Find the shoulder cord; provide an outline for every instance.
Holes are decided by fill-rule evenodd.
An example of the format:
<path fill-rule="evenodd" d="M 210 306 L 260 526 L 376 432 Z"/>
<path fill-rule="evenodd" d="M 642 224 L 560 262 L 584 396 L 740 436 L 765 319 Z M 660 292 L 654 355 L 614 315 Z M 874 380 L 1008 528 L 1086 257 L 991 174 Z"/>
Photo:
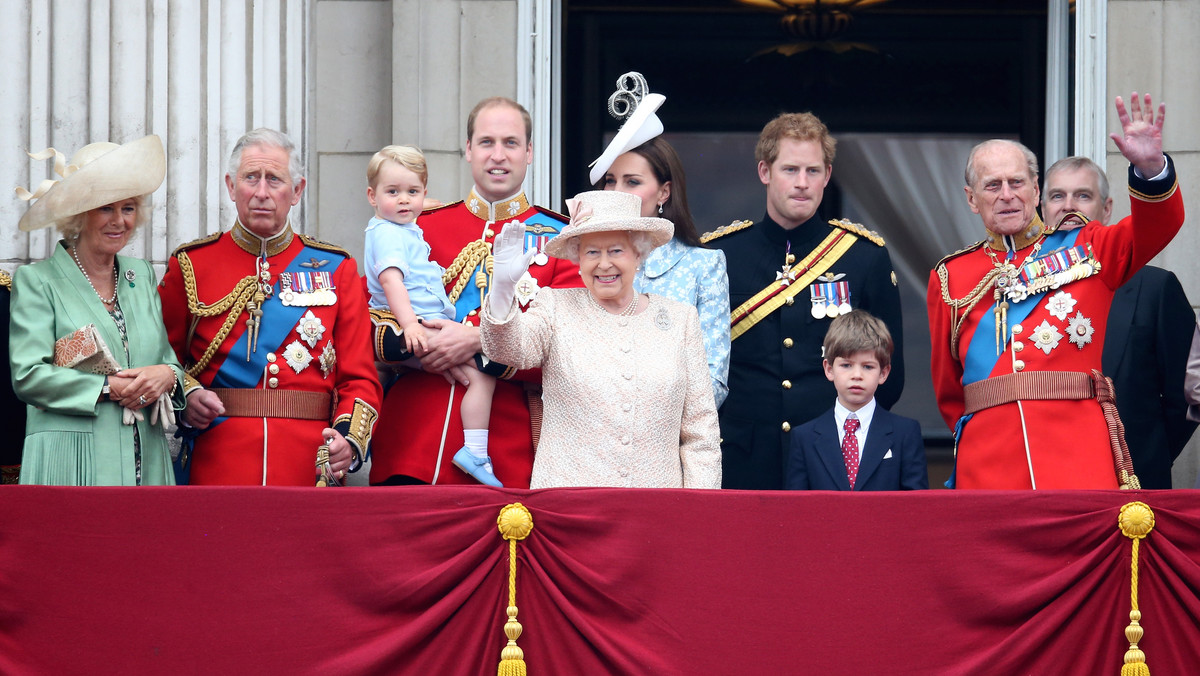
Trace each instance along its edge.
<path fill-rule="evenodd" d="M 984 275 L 978 283 L 967 295 L 960 299 L 952 299 L 949 294 L 948 287 L 948 273 L 945 264 L 939 264 L 936 269 L 941 287 L 941 298 L 951 308 L 952 316 L 952 331 L 950 339 L 950 348 L 952 357 L 957 360 L 959 356 L 958 339 L 963 325 L 973 309 L 992 287 L 995 279 L 1001 272 L 999 268 L 994 268 Z M 959 308 L 964 309 L 959 316 Z"/>
<path fill-rule="evenodd" d="M 195 379 L 204 370 L 228 335 L 237 319 L 241 315 L 256 289 L 257 281 L 256 276 L 248 276 L 239 281 L 231 292 L 212 305 L 205 304 L 199 300 L 193 266 L 186 252 L 179 252 L 177 258 L 183 278 L 189 312 L 194 317 L 187 337 L 187 344 L 191 343 L 199 318 L 216 316 L 228 310 L 228 314 L 222 326 L 200 359 L 185 371 Z"/>
<path fill-rule="evenodd" d="M 451 304 L 456 303 L 470 279 L 470 272 L 482 263 L 484 267 L 482 275 L 476 275 L 475 285 L 482 291 L 487 285 L 487 277 L 492 273 L 493 261 L 488 243 L 482 240 L 475 240 L 463 248 L 443 274 L 442 281 L 443 285 L 447 284 L 452 280 L 456 280 L 454 285 L 447 295 Z"/>

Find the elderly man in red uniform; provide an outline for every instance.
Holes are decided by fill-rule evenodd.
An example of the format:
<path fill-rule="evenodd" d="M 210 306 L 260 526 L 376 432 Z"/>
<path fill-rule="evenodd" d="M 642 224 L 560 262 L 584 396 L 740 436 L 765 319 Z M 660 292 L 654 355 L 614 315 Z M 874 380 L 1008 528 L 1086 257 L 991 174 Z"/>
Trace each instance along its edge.
<path fill-rule="evenodd" d="M 363 463 L 382 396 L 373 361 L 367 304 L 354 261 L 345 250 L 294 232 L 288 216 L 306 186 L 293 143 L 283 134 L 272 129 L 255 129 L 235 143 L 225 181 L 239 218 L 231 229 L 181 246 L 172 255 L 159 289 L 169 340 L 188 373 L 184 425 L 200 431 L 190 457 L 191 484 L 314 485 L 318 452 L 328 452 L 328 473 L 337 480 Z"/>
<path fill-rule="evenodd" d="M 450 463 L 464 441 L 459 410 L 465 383 L 456 366 L 473 359 L 481 349 L 478 327 L 479 309 L 490 279 L 492 242 L 505 224 L 515 220 L 525 224 L 526 248 L 539 250 L 529 271 L 518 285 L 517 299 L 524 308 L 542 286 L 577 287 L 582 284 L 577 267 L 562 259 L 548 257 L 540 250 L 567 223 L 564 216 L 530 204 L 521 187 L 532 159 L 531 122 L 528 112 L 514 100 L 498 97 L 481 100 L 468 116 L 465 153 L 475 184 L 466 199 L 424 212 L 419 220 L 434 261 L 446 268 L 446 292 L 463 323 L 440 320 L 425 320 L 425 326 L 435 329 L 428 353 L 419 354 L 423 370 L 400 369 L 400 376 L 387 392 L 372 452 L 371 484 L 476 483 L 475 479 Z M 529 487 L 536 430 L 540 425 L 540 371 L 517 371 L 498 364 L 478 363 L 498 378 L 492 402 L 488 449 L 496 478 L 507 487 Z M 375 311 L 377 345 L 394 338 L 399 327 L 388 326 L 387 315 Z"/>
<path fill-rule="evenodd" d="M 1099 373 L 1107 319 L 1114 292 L 1171 240 L 1183 223 L 1184 210 L 1172 163 L 1162 152 L 1163 106 L 1156 117 L 1149 94 L 1141 102 L 1135 92 L 1128 113 L 1121 97 L 1115 101 L 1124 134 L 1111 136 L 1130 164 L 1131 216 L 1110 227 L 1093 221 L 1078 229 L 1058 228 L 1059 223 L 1042 223 L 1036 212 L 1039 196 L 1036 156 L 1020 143 L 993 139 L 975 147 L 968 161 L 966 195 L 972 210 L 981 216 L 988 239 L 942 259 L 931 274 L 927 300 L 933 345 L 932 376 L 941 414 L 955 432 L 957 488 L 1117 488 L 1120 483 L 1137 485 L 1128 474 L 1128 452 L 1109 439 L 1117 424 L 1110 390 Z"/>

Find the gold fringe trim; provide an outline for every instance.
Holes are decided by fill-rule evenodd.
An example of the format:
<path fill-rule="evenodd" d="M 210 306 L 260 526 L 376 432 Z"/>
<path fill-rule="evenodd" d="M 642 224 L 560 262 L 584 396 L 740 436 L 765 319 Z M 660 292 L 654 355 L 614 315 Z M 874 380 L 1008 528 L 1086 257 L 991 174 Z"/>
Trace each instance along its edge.
<path fill-rule="evenodd" d="M 498 528 L 503 538 L 509 542 L 509 573 L 508 580 L 509 600 L 507 610 L 508 619 L 503 629 L 508 639 L 507 645 L 503 648 L 500 662 L 498 666 L 498 676 L 526 676 L 527 672 L 523 652 L 517 645 L 516 641 L 522 633 L 522 626 L 517 620 L 516 591 L 517 541 L 525 539 L 533 530 L 533 522 L 531 512 L 520 503 L 511 503 L 501 509 L 497 521 Z"/>
<path fill-rule="evenodd" d="M 199 318 L 216 316 L 228 311 L 225 321 L 200 359 L 186 369 L 186 373 L 194 378 L 199 376 L 213 357 L 230 332 L 238 317 L 242 314 L 257 288 L 257 279 L 254 275 L 243 278 L 230 293 L 211 305 L 206 304 L 199 300 L 194 270 L 189 256 L 181 250 L 176 256 L 183 278 L 189 311 L 193 317 L 192 326 L 188 336 L 189 345 Z"/>
<path fill-rule="evenodd" d="M 1131 645 L 1124 655 L 1124 663 L 1121 669 L 1121 676 L 1150 676 L 1145 654 L 1137 645 L 1143 636 L 1143 629 L 1140 625 L 1141 615 L 1138 604 L 1139 558 L 1139 543 L 1154 529 L 1155 519 L 1153 511 L 1144 503 L 1135 501 L 1124 505 L 1120 511 L 1118 521 L 1121 532 L 1132 540 L 1131 563 L 1131 600 L 1130 623 L 1125 629 L 1124 634 Z"/>

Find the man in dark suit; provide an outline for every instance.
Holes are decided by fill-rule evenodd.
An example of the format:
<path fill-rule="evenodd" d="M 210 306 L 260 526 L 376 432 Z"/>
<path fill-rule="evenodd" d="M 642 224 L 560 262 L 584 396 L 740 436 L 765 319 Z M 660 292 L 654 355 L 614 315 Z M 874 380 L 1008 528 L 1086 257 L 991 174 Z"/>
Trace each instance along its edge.
<path fill-rule="evenodd" d="M 728 397 L 719 412 L 722 438 L 723 487 L 738 489 L 781 489 L 792 428 L 821 414 L 835 393 L 823 374 L 821 344 L 831 320 L 856 308 L 870 310 L 887 324 L 895 343 L 892 375 L 880 389 L 877 402 L 886 409 L 896 404 L 904 383 L 901 309 L 895 274 L 883 237 L 846 219 L 826 221 L 816 215 L 832 175 L 836 143 L 826 126 L 812 113 L 785 113 L 765 125 L 755 150 L 759 178 L 766 188 L 766 214 L 758 223 L 736 222 L 706 235 L 701 239 L 724 252 L 727 262 L 731 316 L 731 344 Z"/>
<path fill-rule="evenodd" d="M 893 414 L 876 404 L 875 394 L 878 387 L 887 381 L 891 368 L 892 339 L 884 322 L 862 310 L 853 310 L 833 320 L 823 342 L 825 377 L 834 385 L 837 395 L 833 408 L 791 432 L 790 451 L 786 459 L 785 488 L 795 490 L 839 490 L 846 491 L 927 489 L 928 485 L 927 467 L 920 427 L 917 421 Z"/>
<path fill-rule="evenodd" d="M 1143 489 L 1171 489 L 1171 467 L 1198 425 L 1186 419 L 1187 405 L 1184 394 L 1184 377 L 1196 319 L 1191 305 L 1174 273 L 1147 265 L 1116 291 L 1108 316 L 1108 331 L 1102 353 L 1102 371 L 1114 380 L 1117 408 L 1124 426 L 1134 468 Z M 1046 171 L 1043 198 L 1044 221 L 1069 230 L 1093 219 L 1108 224 L 1112 209 L 1107 179 L 1100 167 L 1086 157 L 1068 157 L 1057 162 Z"/>

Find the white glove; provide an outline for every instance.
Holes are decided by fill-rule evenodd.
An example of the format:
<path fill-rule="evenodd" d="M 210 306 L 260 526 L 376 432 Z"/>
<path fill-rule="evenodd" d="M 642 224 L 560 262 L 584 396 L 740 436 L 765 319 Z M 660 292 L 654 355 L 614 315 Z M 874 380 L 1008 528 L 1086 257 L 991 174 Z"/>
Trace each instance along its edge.
<path fill-rule="evenodd" d="M 169 393 L 163 393 L 158 399 L 156 403 L 151 406 L 150 419 L 152 425 L 157 424 L 161 421 L 161 426 L 165 428 L 169 425 L 176 425 L 176 420 L 173 405 Z"/>
<path fill-rule="evenodd" d="M 514 220 L 506 224 L 495 238 L 493 245 L 493 270 L 491 287 L 487 296 L 488 310 L 492 316 L 499 319 L 507 317 L 513 302 L 517 282 L 522 278 L 536 254 L 536 250 L 524 251 L 525 225 L 519 221 Z"/>

